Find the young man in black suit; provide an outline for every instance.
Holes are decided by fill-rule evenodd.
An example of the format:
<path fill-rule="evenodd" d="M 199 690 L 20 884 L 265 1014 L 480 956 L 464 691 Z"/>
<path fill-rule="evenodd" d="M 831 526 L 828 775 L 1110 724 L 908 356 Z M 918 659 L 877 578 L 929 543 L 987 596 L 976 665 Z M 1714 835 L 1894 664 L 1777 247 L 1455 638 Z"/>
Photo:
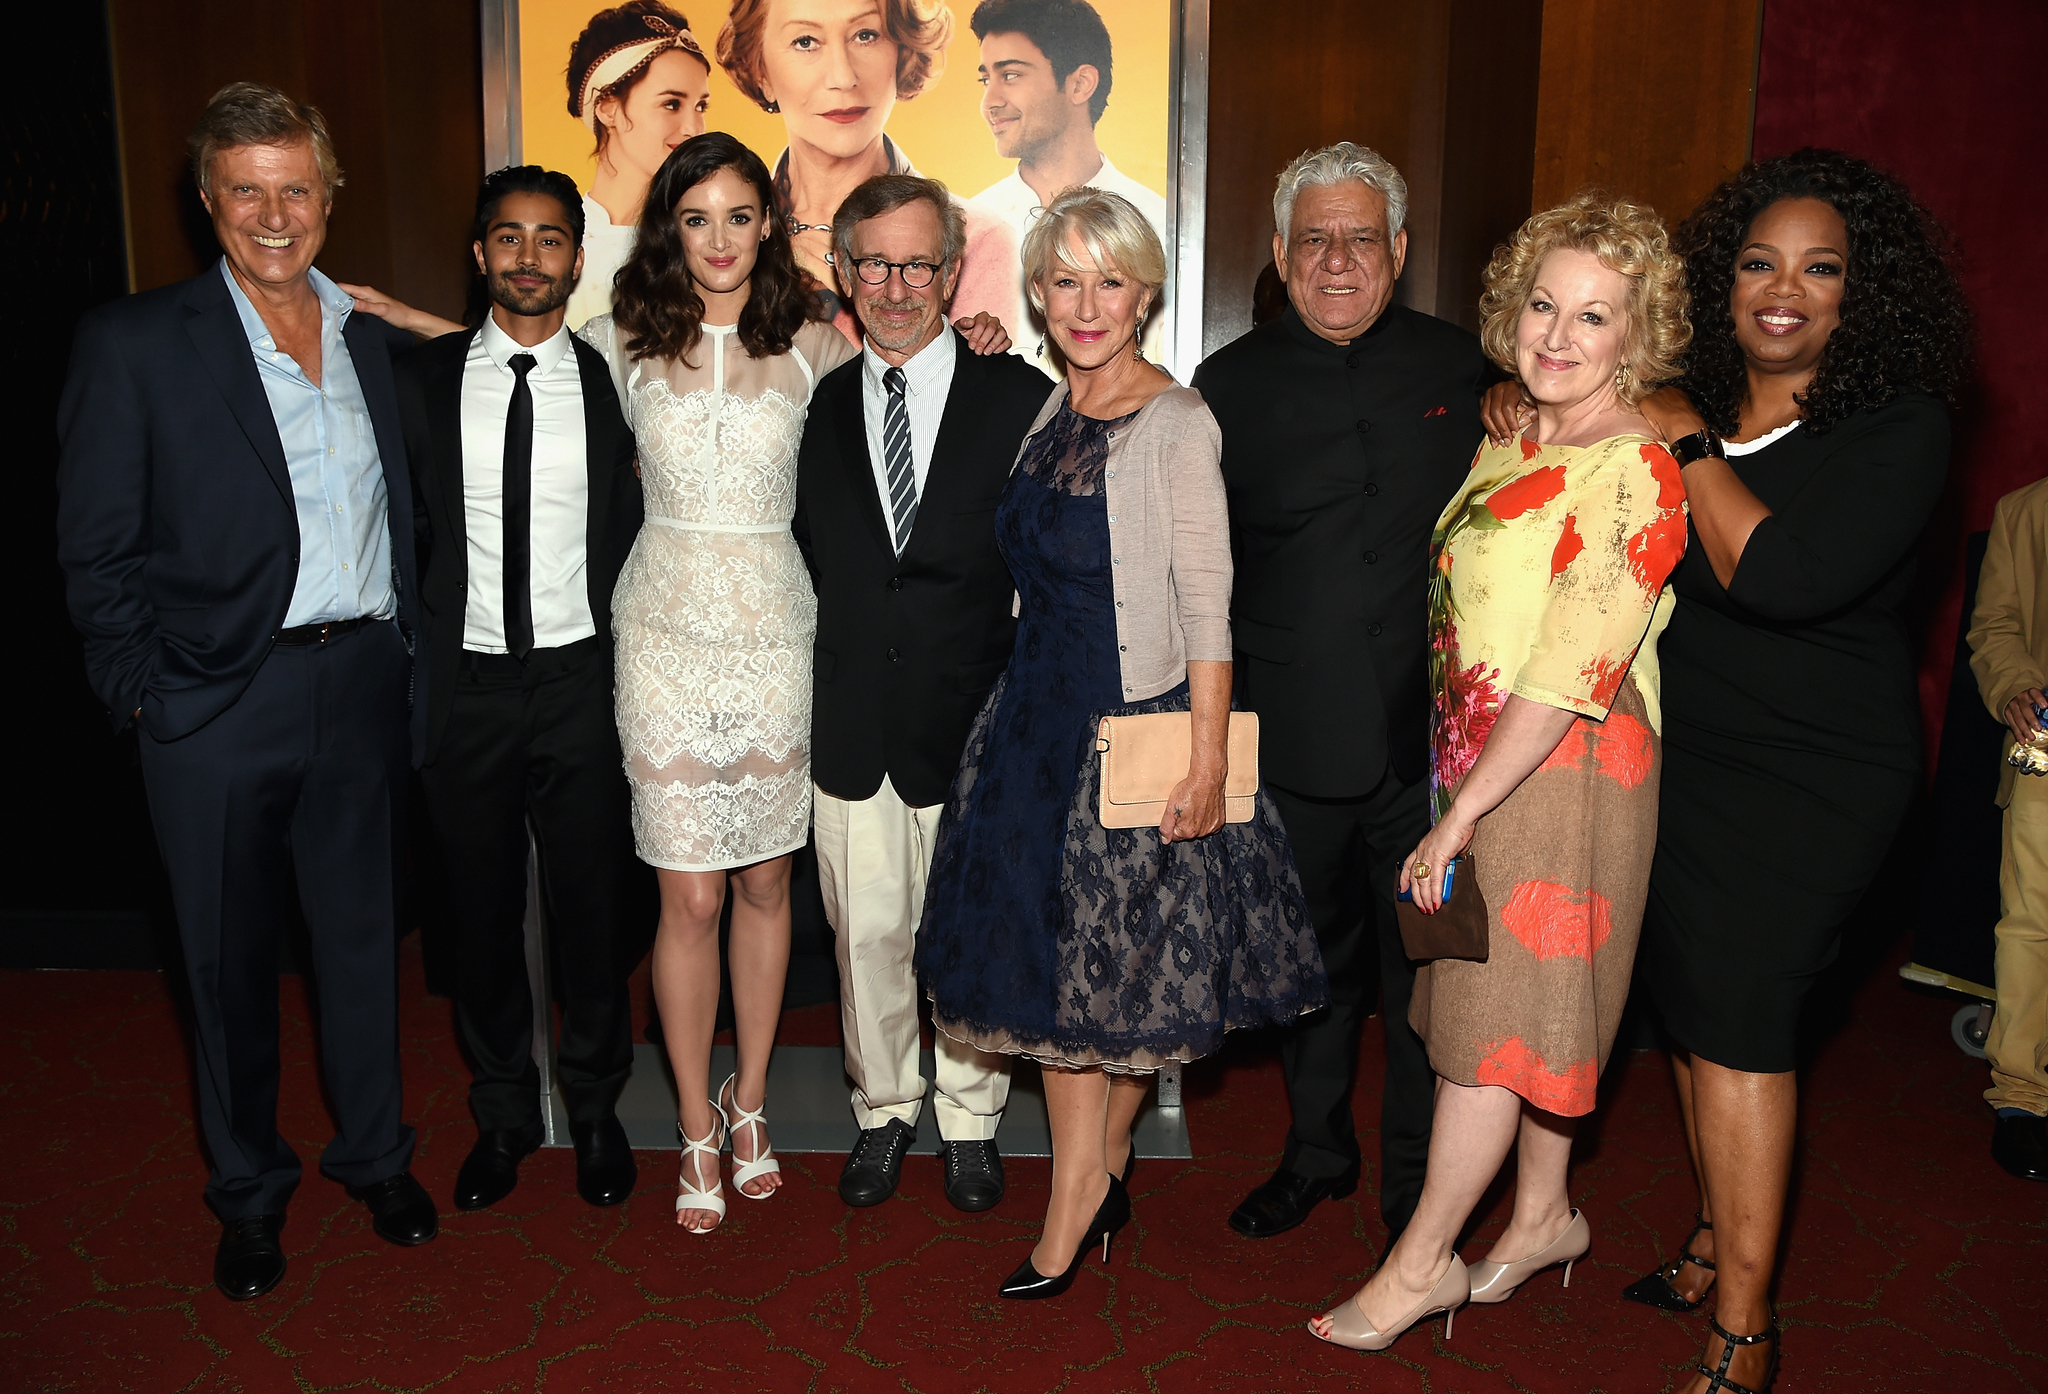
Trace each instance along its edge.
<path fill-rule="evenodd" d="M 1236 568 L 1232 610 L 1240 704 L 1261 714 L 1261 765 L 1288 830 L 1330 981 L 1332 1005 L 1292 1026 L 1282 1054 L 1294 1122 L 1278 1170 L 1229 1217 L 1238 1232 L 1260 1238 L 1296 1227 L 1322 1198 L 1351 1193 L 1362 1161 L 1351 1104 L 1361 1026 L 1379 996 L 1388 1043 L 1381 1121 L 1381 1213 L 1393 1235 L 1405 1228 L 1421 1192 L 1433 1111 L 1434 1073 L 1406 1017 L 1415 974 L 1402 949 L 1393 908 L 1399 861 L 1427 830 L 1429 708 L 1425 590 L 1429 536 L 1482 439 L 1477 400 L 1488 370 L 1474 334 L 1390 302 L 1406 251 L 1406 184 L 1376 152 L 1348 142 L 1302 155 L 1282 173 L 1275 201 L 1275 260 L 1290 300 L 1282 314 L 1211 355 L 1192 378 L 1221 426 Z"/>
<path fill-rule="evenodd" d="M 403 1121 L 397 1019 L 397 851 L 422 712 L 408 710 L 416 604 L 410 491 L 389 355 L 411 339 L 368 315 L 314 267 L 341 175 L 321 113 L 265 86 L 235 82 L 214 95 L 190 140 L 196 177 L 224 257 L 194 278 L 106 305 L 81 320 L 60 411 L 59 555 L 92 686 L 120 731 L 132 724 L 191 982 L 198 1113 L 211 1164 L 206 1200 L 224 1224 L 213 1279 L 231 1300 L 267 1293 L 286 1271 L 279 1233 L 302 1167 L 277 1127 L 279 943 L 294 877 L 313 949 L 324 1081 L 338 1128 L 320 1167 L 368 1204 L 377 1234 L 401 1246 L 428 1242 L 438 1230 L 434 1205 L 407 1170 L 416 1137 Z"/>
<path fill-rule="evenodd" d="M 490 174 L 479 193 L 473 248 L 492 306 L 481 326 L 425 343 L 397 366 L 398 396 L 417 492 L 428 721 L 422 781 L 444 868 L 456 942 L 458 1023 L 474 1071 L 469 1101 L 480 1133 L 456 1180 L 455 1204 L 466 1211 L 490 1206 L 515 1188 L 518 1163 L 543 1141 L 539 1072 L 533 1056 L 533 1008 L 523 937 L 529 819 L 535 832 L 562 1014 L 559 1062 L 581 1197 L 594 1206 L 618 1205 L 630 1194 L 637 1171 L 615 1104 L 633 1063 L 627 981 L 639 944 L 635 919 L 652 924 L 645 869 L 632 855 L 629 800 L 614 718 L 610 596 L 643 520 L 633 443 L 604 360 L 565 327 L 566 306 L 582 263 L 583 202 L 570 177 L 529 165 Z"/>
<path fill-rule="evenodd" d="M 941 184 L 913 176 L 884 174 L 859 185 L 840 206 L 833 228 L 836 267 L 865 329 L 866 349 L 819 382 L 801 448 L 794 534 L 810 566 L 818 598 L 812 764 L 816 787 L 815 842 L 826 909 L 836 937 L 846 1058 L 861 1137 L 841 1173 L 840 1194 L 852 1206 L 878 1205 L 892 1194 L 926 1094 L 919 1064 L 919 1009 L 912 955 L 938 817 L 981 702 L 1007 663 L 1014 634 L 1013 583 L 996 545 L 993 513 L 1022 440 L 1052 386 L 1040 372 L 1013 355 L 976 356 L 944 319 L 966 244 L 962 213 Z M 1004 1179 L 995 1135 L 1008 1094 L 1008 1062 L 940 1037 L 936 1038 L 936 1116 L 943 1145 L 947 1197 L 961 1210 L 985 1210 L 1001 1200 Z"/>

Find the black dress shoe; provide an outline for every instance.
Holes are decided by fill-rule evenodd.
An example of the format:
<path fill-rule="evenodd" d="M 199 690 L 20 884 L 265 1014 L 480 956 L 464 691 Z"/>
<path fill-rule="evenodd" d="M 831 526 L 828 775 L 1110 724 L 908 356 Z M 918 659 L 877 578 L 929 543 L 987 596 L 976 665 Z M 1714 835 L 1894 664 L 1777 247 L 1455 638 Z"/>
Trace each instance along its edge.
<path fill-rule="evenodd" d="M 507 1130 L 489 1130 L 481 1133 L 459 1171 L 454 1190 L 454 1204 L 458 1210 L 471 1211 L 489 1207 L 509 1195 L 517 1184 L 519 1162 L 538 1148 L 538 1142 L 521 1133 Z"/>
<path fill-rule="evenodd" d="M 2048 1181 L 2048 1118 L 2032 1115 L 1997 1118 L 1991 1150 L 1994 1160 L 2014 1177 L 2033 1181 Z"/>
<path fill-rule="evenodd" d="M 577 1188 L 579 1196 L 591 1206 L 609 1207 L 621 1204 L 629 1197 L 637 1178 L 637 1166 L 624 1129 L 615 1114 L 608 1114 L 598 1123 L 586 1127 L 571 1123 L 572 1140 L 577 1158 Z"/>
<path fill-rule="evenodd" d="M 1341 1199 L 1352 1194 L 1358 1185 L 1358 1172 L 1354 1170 L 1335 1177 L 1313 1178 L 1299 1175 L 1282 1167 L 1269 1180 L 1253 1190 L 1229 1217 L 1228 1223 L 1234 1231 L 1251 1238 L 1272 1237 L 1297 1227 L 1306 1220 L 1316 1204 L 1326 1198 Z"/>
<path fill-rule="evenodd" d="M 432 1240 L 438 1231 L 438 1217 L 430 1195 L 406 1171 L 366 1187 L 349 1187 L 349 1195 L 365 1204 L 371 1212 L 374 1232 L 386 1241 L 399 1246 L 417 1246 Z"/>
<path fill-rule="evenodd" d="M 863 1129 L 842 1170 L 838 1188 L 842 1199 L 851 1206 L 864 1207 L 880 1204 L 894 1194 L 898 1186 L 901 1163 L 915 1137 L 915 1129 L 897 1118 L 878 1128 Z"/>
<path fill-rule="evenodd" d="M 286 1260 L 278 1236 L 285 1217 L 281 1214 L 260 1214 L 224 1222 L 223 1233 L 217 1249 L 213 1276 L 217 1288 L 232 1301 L 247 1301 L 263 1295 L 275 1287 L 286 1271 Z"/>
<path fill-rule="evenodd" d="M 1005 1192 L 1005 1178 L 1001 1159 L 995 1140 L 946 1141 L 942 1148 L 945 1176 L 944 1189 L 946 1197 L 955 1208 L 968 1212 L 985 1211 L 999 1203 Z"/>

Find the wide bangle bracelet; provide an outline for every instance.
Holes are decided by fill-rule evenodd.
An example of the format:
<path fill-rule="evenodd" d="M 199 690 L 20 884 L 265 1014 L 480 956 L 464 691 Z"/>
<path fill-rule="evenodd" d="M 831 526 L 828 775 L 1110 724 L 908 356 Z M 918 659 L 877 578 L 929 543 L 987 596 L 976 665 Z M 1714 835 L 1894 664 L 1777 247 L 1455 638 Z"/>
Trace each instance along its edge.
<path fill-rule="evenodd" d="M 1671 452 L 1682 467 L 1705 458 L 1727 459 L 1721 438 L 1710 429 L 1702 429 L 1672 443 Z"/>

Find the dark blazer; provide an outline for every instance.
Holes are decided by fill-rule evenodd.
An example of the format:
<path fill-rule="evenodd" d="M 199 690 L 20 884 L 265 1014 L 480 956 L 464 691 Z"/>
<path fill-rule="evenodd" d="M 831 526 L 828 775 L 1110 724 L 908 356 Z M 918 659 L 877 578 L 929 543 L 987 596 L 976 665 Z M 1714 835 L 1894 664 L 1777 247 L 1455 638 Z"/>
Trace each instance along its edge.
<path fill-rule="evenodd" d="M 1315 797 L 1360 796 L 1376 787 L 1389 767 L 1405 782 L 1415 782 L 1427 769 L 1428 709 L 1426 570 L 1431 531 L 1483 439 L 1477 396 L 1490 377 L 1475 335 L 1442 320 L 1391 305 L 1364 334 L 1343 346 L 1313 335 L 1291 308 L 1211 355 L 1192 377 L 1221 426 L 1235 568 L 1232 611 L 1239 703 L 1261 714 L 1261 769 L 1274 784 Z"/>
<path fill-rule="evenodd" d="M 945 800 L 974 718 L 1010 656 L 1015 630 L 1013 581 L 995 543 L 994 512 L 1023 438 L 1054 385 L 1040 371 L 1011 354 L 977 357 L 950 328 L 956 342 L 954 374 L 911 538 L 900 561 L 894 551 L 870 461 L 862 403 L 861 356 L 839 367 L 818 383 L 801 444 L 794 534 L 811 571 L 819 603 L 814 678 L 812 773 L 820 789 L 852 802 L 873 796 L 886 774 L 904 802 L 923 807 Z"/>
<path fill-rule="evenodd" d="M 174 740 L 198 729 L 236 701 L 267 654 L 287 612 L 297 579 L 301 538 L 283 446 L 236 307 L 217 263 L 191 279 L 100 306 L 80 320 L 59 412 L 58 560 L 66 574 L 68 609 L 83 637 L 89 682 L 120 730 L 140 707 L 139 726 L 156 740 Z M 352 313 L 342 332 L 369 411 L 385 479 L 399 621 L 410 645 L 416 598 L 411 487 L 392 380 L 391 355 L 413 339 L 372 315 Z M 424 710 L 414 701 L 414 757 L 421 752 Z"/>
<path fill-rule="evenodd" d="M 466 357 L 479 328 L 426 341 L 396 364 L 397 395 L 408 454 L 413 463 L 422 624 L 428 678 L 425 758 L 432 759 L 445 729 L 465 630 L 468 578 L 461 422 L 461 396 Z M 613 379 L 601 354 L 572 334 L 584 404 L 588 490 L 586 573 L 590 610 L 607 664 L 612 654 L 611 600 L 618 578 L 643 522 L 642 488 L 634 468 L 635 442 L 621 411 Z"/>

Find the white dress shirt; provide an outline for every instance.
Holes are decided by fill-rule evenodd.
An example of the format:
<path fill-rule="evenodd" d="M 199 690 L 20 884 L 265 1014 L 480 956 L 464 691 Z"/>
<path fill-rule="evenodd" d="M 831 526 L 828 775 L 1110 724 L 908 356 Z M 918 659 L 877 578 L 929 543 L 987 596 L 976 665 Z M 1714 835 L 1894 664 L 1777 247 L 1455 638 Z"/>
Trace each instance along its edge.
<path fill-rule="evenodd" d="M 943 329 L 937 338 L 902 365 L 905 378 L 905 402 L 911 434 L 913 471 L 918 500 L 923 498 L 932 456 L 954 375 L 956 335 L 949 329 Z M 872 471 L 885 519 L 892 519 L 884 438 L 887 391 L 883 378 L 890 366 L 869 345 L 862 350 L 863 412 Z"/>
<path fill-rule="evenodd" d="M 1031 226 L 1044 211 L 1036 193 L 1014 169 L 1010 175 L 968 200 L 971 206 L 1009 222 L 1015 232 L 1020 250 Z M 1105 154 L 1098 172 L 1085 182 L 1088 186 L 1121 196 L 1133 204 L 1153 227 L 1167 256 L 1169 273 L 1173 266 L 1173 246 L 1167 239 L 1167 210 L 1165 197 L 1119 171 Z M 1050 349 L 1042 359 L 1036 353 L 1045 335 L 1034 310 L 1031 320 L 1020 327 L 1010 326 L 1013 342 L 1011 352 L 1025 357 L 1051 375 L 1058 376 Z M 1150 315 L 1141 335 L 1141 348 L 1147 357 L 1157 363 L 1165 350 L 1164 319 L 1156 313 Z M 1028 277 L 1024 277 L 1025 305 L 1029 305 Z"/>
<path fill-rule="evenodd" d="M 587 438 L 580 374 L 567 325 L 533 349 L 522 347 L 489 318 L 473 338 L 466 360 L 460 397 L 468 587 L 463 647 L 489 653 L 505 653 L 503 491 L 504 429 L 516 375 L 508 363 L 515 353 L 531 353 L 537 362 L 527 375 L 534 413 L 530 507 L 530 589 L 534 647 L 560 647 L 595 635 L 586 578 L 588 493 Z"/>

